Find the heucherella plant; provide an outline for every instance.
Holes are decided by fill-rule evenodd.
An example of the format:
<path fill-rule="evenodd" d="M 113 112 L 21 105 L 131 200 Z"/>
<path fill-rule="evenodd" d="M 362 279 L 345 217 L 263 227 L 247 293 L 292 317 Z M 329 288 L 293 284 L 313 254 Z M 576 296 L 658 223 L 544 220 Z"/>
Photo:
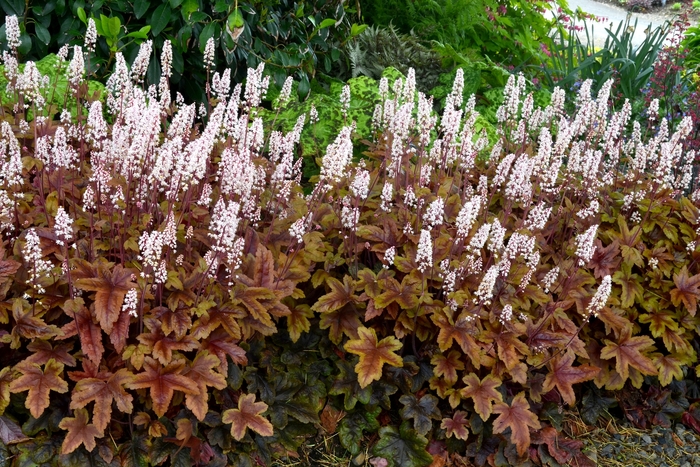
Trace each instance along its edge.
<path fill-rule="evenodd" d="M 430 98 L 415 90 L 415 74 L 376 83 L 381 100 L 372 114 L 372 139 L 356 143 L 351 88 L 342 88 L 343 121 L 321 159 L 320 174 L 303 188 L 299 142 L 317 123 L 313 115 L 300 114 L 290 132 L 263 118 L 270 79 L 262 65 L 249 71 L 245 86 L 231 86 L 230 73 L 212 72 L 209 103 L 200 107 L 170 97 L 168 46 L 162 60 L 164 73 L 156 84 L 144 80 L 153 45 L 145 41 L 131 68 L 118 52 L 103 100 L 85 101 L 83 67 L 91 47 L 77 48 L 65 72 L 80 110 L 54 121 L 48 113 L 30 124 L 16 103 L 5 103 L 0 143 L 0 344 L 13 350 L 0 354 L 0 418 L 11 430 L 1 440 L 23 463 L 39 463 L 36 446 L 47 445 L 67 465 L 131 465 L 158 464 L 269 465 L 275 457 L 287 457 L 317 431 L 338 432 L 343 447 L 358 455 L 364 434 L 379 432 L 373 454 L 390 465 L 429 466 L 428 441 L 443 444 L 450 456 L 468 451 L 484 459 L 499 450 L 514 464 L 525 460 L 533 443 L 557 458 L 592 465 L 574 441 L 566 452 L 547 442 L 550 405 L 577 403 L 583 384 L 609 390 L 638 388 L 655 376 L 662 388 L 681 378 L 697 360 L 698 243 L 700 193 L 693 178 L 694 153 L 683 146 L 693 124 L 688 118 L 672 129 L 664 119 L 645 133 L 627 105 L 612 112 L 610 82 L 593 97 L 590 82 L 582 83 L 571 115 L 564 110 L 564 91 L 556 89 L 549 106 L 537 109 L 521 75 L 509 78 L 499 115 L 498 141 L 493 145 L 476 127 L 475 98 L 462 99 L 463 76 L 459 72 L 442 116 L 434 115 Z M 10 78 L 21 102 L 39 102 L 38 88 L 19 86 Z M 288 84 L 272 106 L 283 109 L 293 98 Z"/>

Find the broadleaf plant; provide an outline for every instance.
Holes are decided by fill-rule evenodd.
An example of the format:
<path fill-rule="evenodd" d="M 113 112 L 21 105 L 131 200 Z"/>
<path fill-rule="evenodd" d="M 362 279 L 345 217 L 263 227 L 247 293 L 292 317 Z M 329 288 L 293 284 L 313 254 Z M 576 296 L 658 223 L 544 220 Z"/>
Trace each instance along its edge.
<path fill-rule="evenodd" d="M 379 81 L 364 77 L 347 84 L 330 82 L 333 118 L 318 122 L 319 111 L 293 100 L 291 86 L 268 98 L 271 76 L 264 65 L 249 69 L 245 87 L 212 75 L 209 100 L 200 106 L 171 99 L 168 54 L 159 58 L 164 79 L 149 77 L 152 49 L 144 42 L 130 65 L 118 50 L 103 96 L 87 94 L 83 50 L 67 55 L 65 101 L 76 100 L 76 113 L 50 111 L 42 74 L 30 65 L 14 67 L 15 49 L 5 55 L 6 77 L 12 101 L 3 99 L 0 146 L 0 345 L 13 351 L 0 353 L 0 406 L 11 454 L 23 465 L 48 463 L 56 457 L 75 463 L 138 466 L 153 464 L 271 465 L 276 458 L 290 457 L 321 430 L 338 430 L 341 445 L 358 454 L 371 439 L 373 455 L 391 465 L 430 465 L 435 445 L 482 460 L 497 452 L 512 463 L 526 463 L 529 451 L 587 463 L 576 442 L 552 448 L 552 431 L 562 424 L 558 405 L 581 401 L 598 415 L 614 409 L 610 390 L 646 396 L 656 409 L 652 416 L 623 398 L 623 410 L 640 423 L 668 423 L 692 410 L 678 385 L 697 365 L 696 275 L 700 274 L 697 248 L 700 194 L 686 142 L 694 123 L 688 117 L 672 128 L 666 120 L 633 121 L 630 106 L 611 108 L 612 81 L 592 95 L 592 82 L 583 82 L 569 109 L 565 90 L 557 89 L 542 107 L 522 75 L 509 75 L 490 139 L 480 126 L 475 97 L 464 98 L 464 73 L 458 71 L 441 116 L 434 112 L 431 99 L 416 89 L 415 73 L 387 69 Z M 168 34 L 164 3 L 153 23 Z M 245 35 L 254 13 L 240 5 Z M 320 20 L 314 39 L 336 25 Z"/>

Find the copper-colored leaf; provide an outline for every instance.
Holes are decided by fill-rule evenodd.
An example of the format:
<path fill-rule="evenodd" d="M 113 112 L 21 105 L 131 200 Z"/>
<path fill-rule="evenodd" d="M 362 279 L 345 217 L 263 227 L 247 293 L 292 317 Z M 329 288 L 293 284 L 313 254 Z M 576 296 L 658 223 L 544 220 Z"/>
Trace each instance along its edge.
<path fill-rule="evenodd" d="M 418 298 L 421 294 L 421 279 L 415 277 L 410 275 L 405 275 L 401 283 L 390 277 L 381 281 L 380 284 L 384 292 L 377 296 L 374 301 L 377 308 L 385 308 L 394 302 L 398 303 L 403 309 L 408 309 L 417 307 L 419 303 Z"/>
<path fill-rule="evenodd" d="M 186 406 L 191 410 L 198 420 L 202 421 L 206 415 L 208 410 L 208 404 L 207 402 L 209 394 L 207 387 L 213 387 L 220 390 L 226 387 L 226 378 L 221 374 L 213 370 L 220 367 L 220 360 L 216 355 L 212 355 L 205 351 L 201 351 L 197 355 L 191 365 L 187 366 L 183 372 L 183 374 L 197 383 L 199 391 L 195 394 L 186 394 Z"/>
<path fill-rule="evenodd" d="M 658 370 L 659 383 L 663 386 L 667 386 L 672 382 L 674 378 L 679 381 L 682 381 L 684 377 L 682 367 L 685 363 L 677 356 L 656 354 L 653 361 Z"/>
<path fill-rule="evenodd" d="M 179 308 L 174 311 L 166 307 L 159 307 L 153 310 L 153 311 L 162 324 L 162 329 L 165 335 L 172 333 L 174 333 L 176 339 L 180 339 L 185 336 L 185 335 L 192 325 L 192 321 L 190 315 L 189 310 L 183 308 Z"/>
<path fill-rule="evenodd" d="M 448 384 L 452 385 L 457 382 L 458 377 L 457 372 L 464 369 L 464 364 L 461 360 L 462 354 L 456 350 L 452 350 L 446 355 L 440 354 L 436 354 L 431 358 L 431 363 L 434 367 L 435 375 L 444 377 Z"/>
<path fill-rule="evenodd" d="M 160 417 L 164 415 L 168 408 L 173 396 L 175 390 L 180 391 L 186 394 L 197 394 L 199 391 L 198 384 L 182 374 L 185 366 L 185 362 L 181 360 L 174 361 L 164 367 L 158 362 L 150 357 L 146 357 L 144 363 L 144 372 L 136 374 L 131 381 L 127 383 L 127 387 L 133 389 L 138 389 L 145 388 L 149 389 L 153 405 L 154 412 Z"/>
<path fill-rule="evenodd" d="M 619 244 L 618 240 L 614 240 L 611 244 L 604 248 L 599 238 L 594 241 L 595 247 L 594 253 L 588 264 L 588 266 L 594 269 L 594 276 L 599 279 L 612 274 L 616 271 L 621 261 Z"/>
<path fill-rule="evenodd" d="M 190 351 L 197 348 L 198 344 L 192 337 L 187 335 L 180 339 L 175 338 L 175 336 L 165 335 L 160 325 L 160 321 L 153 318 L 144 319 L 147 327 L 153 332 L 147 333 L 143 333 L 137 336 L 138 341 L 150 349 L 153 356 L 159 360 L 165 366 L 173 360 L 173 351 Z"/>
<path fill-rule="evenodd" d="M 292 308 L 291 309 L 291 314 L 286 317 L 287 321 L 287 327 L 290 337 L 294 343 L 297 341 L 303 332 L 308 332 L 310 328 L 310 323 L 309 318 L 313 318 L 314 314 L 309 305 L 303 304 L 299 304 Z"/>
<path fill-rule="evenodd" d="M 81 347 L 84 354 L 94 363 L 98 365 L 104 352 L 104 348 L 102 342 L 102 332 L 99 326 L 94 322 L 91 314 L 85 306 L 82 297 L 65 301 L 63 308 L 64 312 L 70 317 L 75 320 L 62 328 L 65 338 L 78 334 L 80 339 Z"/>
<path fill-rule="evenodd" d="M 16 273 L 21 265 L 22 264 L 18 262 L 10 259 L 4 259 L 0 256 L 0 280 L 5 278 L 10 277 Z"/>
<path fill-rule="evenodd" d="M 241 330 L 237 320 L 246 317 L 246 313 L 241 307 L 226 307 L 224 308 L 217 308 L 211 309 L 201 315 L 199 319 L 192 326 L 190 333 L 195 339 L 203 339 L 208 337 L 210 333 L 219 327 L 223 328 L 233 339 L 241 339 Z"/>
<path fill-rule="evenodd" d="M 487 375 L 482 381 L 475 373 L 471 373 L 464 377 L 463 381 L 467 386 L 461 390 L 462 399 L 469 397 L 473 399 L 476 411 L 485 422 L 492 413 L 492 402 L 502 402 L 502 396 L 500 392 L 496 390 L 503 383 L 498 377 L 492 374 Z"/>
<path fill-rule="evenodd" d="M 541 425 L 536 415 L 530 411 L 529 405 L 523 391 L 513 398 L 511 405 L 501 402 L 494 405 L 493 412 L 500 415 L 493 421 L 493 433 L 503 433 L 506 428 L 511 428 L 511 441 L 516 445 L 518 453 L 522 456 L 526 453 L 530 445 L 530 433 L 529 428 L 539 429 Z"/>
<path fill-rule="evenodd" d="M 272 424 L 264 417 L 261 414 L 267 410 L 268 406 L 263 402 L 255 402 L 256 398 L 254 394 L 243 394 L 238 401 L 238 409 L 229 409 L 223 412 L 222 419 L 223 423 L 231 424 L 231 435 L 235 440 L 240 441 L 245 435 L 248 428 L 263 436 L 272 436 L 274 432 Z"/>
<path fill-rule="evenodd" d="M 629 377 L 629 367 L 631 366 L 644 374 L 651 375 L 657 374 L 657 370 L 650 358 L 644 355 L 642 351 L 653 346 L 654 342 L 649 336 L 631 336 L 632 329 L 625 329 L 617 341 L 604 340 L 605 346 L 601 351 L 600 357 L 606 360 L 616 358 L 616 370 L 624 381 Z"/>
<path fill-rule="evenodd" d="M 133 375 L 127 370 L 122 368 L 114 374 L 105 379 L 91 378 L 82 379 L 77 384 L 73 392 L 70 408 L 74 409 L 83 408 L 89 403 L 94 401 L 93 416 L 93 422 L 101 434 L 108 425 L 111 419 L 112 407 L 112 401 L 116 402 L 118 409 L 124 413 L 131 413 L 133 409 L 133 397 L 124 390 L 124 386 L 133 380 Z"/>
<path fill-rule="evenodd" d="M 25 359 L 25 362 L 31 363 L 35 363 L 39 365 L 43 365 L 52 359 L 67 366 L 76 366 L 76 361 L 74 357 L 68 353 L 72 348 L 72 344 L 59 344 L 54 347 L 52 345 L 49 341 L 37 339 L 27 345 L 27 349 L 35 353 Z"/>
<path fill-rule="evenodd" d="M 210 334 L 208 338 L 201 342 L 200 347 L 203 350 L 207 350 L 218 357 L 221 363 L 221 372 L 225 374 L 227 372 L 228 364 L 226 356 L 230 356 L 233 362 L 239 365 L 246 365 L 248 360 L 244 349 L 237 345 L 237 340 L 228 334 L 222 327 Z"/>
<path fill-rule="evenodd" d="M 129 334 L 129 327 L 131 320 L 131 315 L 128 313 L 120 313 L 119 317 L 115 324 L 114 324 L 112 332 L 109 334 L 110 342 L 114 345 L 115 349 L 120 354 L 126 345 Z"/>
<path fill-rule="evenodd" d="M 593 379 L 598 373 L 600 369 L 588 365 L 572 366 L 575 356 L 570 350 L 560 357 L 556 357 L 549 363 L 550 371 L 546 376 L 543 386 L 542 392 L 549 392 L 556 386 L 565 402 L 570 405 L 574 405 L 575 401 L 575 395 L 573 389 L 573 384 L 579 383 Z"/>
<path fill-rule="evenodd" d="M 87 410 L 83 409 L 74 410 L 75 417 L 65 417 L 59 424 L 59 428 L 68 431 L 62 445 L 61 454 L 68 454 L 72 452 L 82 444 L 84 445 L 87 451 L 91 451 L 95 448 L 96 444 L 95 438 L 102 437 L 102 432 L 94 425 L 88 423 L 89 418 Z"/>
<path fill-rule="evenodd" d="M 22 376 L 11 382 L 9 389 L 13 393 L 28 391 L 28 395 L 25 404 L 26 408 L 29 409 L 33 417 L 39 418 L 43 412 L 49 405 L 50 401 L 49 396 L 50 391 L 64 393 L 68 391 L 68 384 L 60 376 L 63 371 L 64 365 L 53 360 L 49 360 L 42 371 L 41 366 L 33 363 L 29 363 L 21 362 L 15 366 L 15 370 L 21 372 Z"/>
<path fill-rule="evenodd" d="M 34 308 L 24 299 L 18 298 L 13 301 L 12 306 L 12 313 L 15 323 L 10 334 L 11 342 L 11 348 L 16 349 L 20 347 L 20 338 L 33 339 L 48 339 L 52 337 L 60 335 L 61 331 L 55 325 L 47 325 L 41 318 L 42 313 L 36 313 Z"/>
<path fill-rule="evenodd" d="M 329 313 L 340 309 L 350 303 L 358 303 L 359 297 L 354 294 L 356 287 L 356 282 L 348 275 L 344 275 L 342 284 L 338 279 L 331 277 L 326 278 L 326 283 L 332 291 L 327 294 L 320 297 L 312 307 L 313 310 L 322 313 Z"/>
<path fill-rule="evenodd" d="M 0 414 L 4 413 L 5 410 L 9 404 L 10 400 L 10 387 L 12 380 L 12 373 L 10 367 L 4 367 L 0 372 Z"/>
<path fill-rule="evenodd" d="M 117 265 L 111 270 L 101 263 L 96 270 L 96 277 L 88 278 L 82 278 L 75 281 L 75 286 L 81 289 L 96 292 L 95 301 L 95 311 L 97 319 L 102 329 L 107 333 L 111 333 L 114 325 L 119 318 L 124 299 L 128 290 L 136 286 L 130 279 L 135 270 L 125 268 L 121 265 Z"/>
<path fill-rule="evenodd" d="M 379 341 L 376 332 L 373 328 L 360 327 L 358 330 L 358 339 L 348 341 L 345 345 L 345 351 L 359 355 L 359 363 L 354 367 L 357 373 L 360 386 L 364 388 L 372 382 L 381 378 L 383 366 L 385 363 L 395 367 L 403 367 L 403 359 L 394 352 L 402 347 L 401 342 L 393 336 L 389 336 Z"/>
<path fill-rule="evenodd" d="M 182 418 L 177 421 L 176 439 L 183 442 L 181 446 L 184 446 L 189 441 L 193 434 L 193 427 L 192 422 L 186 418 Z"/>
<path fill-rule="evenodd" d="M 631 308 L 634 304 L 636 300 L 641 301 L 643 296 L 644 290 L 642 283 L 641 277 L 637 274 L 632 273 L 632 268 L 628 263 L 623 263 L 621 269 L 612 275 L 612 281 L 621 286 L 620 302 L 620 306 L 625 309 Z"/>
<path fill-rule="evenodd" d="M 352 339 L 357 337 L 357 331 L 361 325 L 360 316 L 358 311 L 355 307 L 347 306 L 334 311 L 321 314 L 319 325 L 320 329 L 329 329 L 328 334 L 330 339 L 334 344 L 339 345 L 344 335 Z"/>
<path fill-rule="evenodd" d="M 474 366 L 478 369 L 481 365 L 481 351 L 473 336 L 474 330 L 474 324 L 469 321 L 467 314 L 462 314 L 455 320 L 445 314 L 439 313 L 430 317 L 440 330 L 436 341 L 443 352 L 451 348 L 454 341 L 459 345 L 463 353 L 469 356 Z"/>
<path fill-rule="evenodd" d="M 680 272 L 674 275 L 673 278 L 676 288 L 671 290 L 670 293 L 671 299 L 674 306 L 679 306 L 682 302 L 690 314 L 694 317 L 697 310 L 697 301 L 700 296 L 700 273 L 690 277 L 686 266 L 683 266 Z"/>
<path fill-rule="evenodd" d="M 446 430 L 447 437 L 455 437 L 458 439 L 465 440 L 468 438 L 469 432 L 467 427 L 469 424 L 468 414 L 463 411 L 456 411 L 451 418 L 446 418 L 442 419 L 441 428 Z"/>

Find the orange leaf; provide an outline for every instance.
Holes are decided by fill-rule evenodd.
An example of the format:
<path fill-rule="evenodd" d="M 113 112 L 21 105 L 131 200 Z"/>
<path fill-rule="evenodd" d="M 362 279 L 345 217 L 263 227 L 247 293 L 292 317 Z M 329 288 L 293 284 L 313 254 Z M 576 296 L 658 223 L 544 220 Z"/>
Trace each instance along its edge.
<path fill-rule="evenodd" d="M 374 329 L 370 328 L 360 327 L 358 330 L 358 339 L 348 341 L 345 345 L 345 351 L 359 355 L 360 359 L 355 368 L 361 388 L 366 388 L 372 381 L 381 379 L 383 365 L 386 363 L 395 367 L 403 367 L 403 362 L 402 358 L 393 352 L 403 347 L 396 337 L 390 336 L 378 341 L 377 335 Z"/>
<path fill-rule="evenodd" d="M 641 351 L 653 346 L 654 342 L 649 336 L 641 336 L 631 337 L 632 330 L 628 328 L 622 331 L 618 342 L 607 340 L 603 341 L 607 344 L 601 351 L 601 358 L 606 360 L 616 358 L 616 370 L 624 381 L 629 377 L 629 367 L 632 366 L 644 374 L 651 375 L 656 375 L 657 371 L 651 359 L 641 353 Z"/>
<path fill-rule="evenodd" d="M 12 393 L 16 393 L 25 391 L 29 391 L 25 404 L 34 418 L 39 418 L 43 412 L 50 404 L 49 395 L 51 390 L 60 393 L 64 393 L 68 391 L 68 384 L 60 376 L 63 371 L 64 365 L 53 360 L 50 360 L 46 363 L 43 372 L 39 364 L 21 362 L 15 366 L 15 370 L 20 371 L 23 375 L 11 383 L 9 388 Z"/>
<path fill-rule="evenodd" d="M 329 313 L 339 309 L 350 303 L 358 303 L 359 296 L 354 295 L 356 284 L 350 276 L 346 275 L 343 279 L 343 284 L 338 279 L 331 277 L 326 278 L 326 284 L 331 288 L 331 292 L 319 298 L 312 307 L 313 310 L 322 313 Z"/>
<path fill-rule="evenodd" d="M 88 278 L 82 278 L 75 281 L 75 286 L 81 289 L 96 292 L 95 301 L 95 311 L 97 319 L 101 327 L 106 333 L 111 334 L 114 324 L 118 321 L 124 299 L 128 290 L 136 286 L 130 279 L 135 270 L 125 268 L 121 265 L 116 265 L 113 270 L 109 270 L 104 264 L 99 264 L 95 271 L 96 277 Z"/>
<path fill-rule="evenodd" d="M 226 379 L 223 375 L 214 371 L 214 368 L 220 368 L 220 359 L 215 355 L 210 354 L 205 350 L 198 353 L 191 365 L 186 368 L 183 374 L 197 383 L 199 392 L 195 394 L 186 394 L 186 406 L 191 410 L 198 420 L 202 421 L 206 415 L 208 410 L 208 386 L 221 390 L 227 386 Z"/>
<path fill-rule="evenodd" d="M 529 428 L 537 429 L 542 428 L 536 415 L 530 411 L 529 404 L 525 398 L 524 391 L 515 396 L 510 406 L 508 404 L 501 402 L 494 405 L 493 412 L 500 414 L 493 422 L 493 433 L 503 433 L 509 426 L 511 429 L 511 441 L 516 445 L 519 455 L 524 455 L 527 451 L 530 445 L 530 435 Z"/>
<path fill-rule="evenodd" d="M 458 439 L 465 440 L 468 438 L 469 432 L 467 428 L 469 422 L 467 413 L 463 411 L 456 411 L 452 418 L 444 418 L 441 424 L 441 428 L 446 430 L 447 437 L 455 436 Z"/>
<path fill-rule="evenodd" d="M 689 278 L 687 268 L 688 267 L 684 266 L 678 274 L 674 274 L 673 278 L 676 288 L 670 291 L 671 299 L 674 306 L 678 306 L 683 303 L 691 315 L 695 316 L 697 309 L 697 299 L 700 298 L 700 273 Z"/>
<path fill-rule="evenodd" d="M 198 344 L 192 337 L 187 335 L 180 339 L 165 335 L 160 325 L 160 321 L 154 318 L 147 318 L 143 320 L 152 333 L 143 333 L 136 337 L 141 344 L 145 345 L 151 350 L 153 357 L 157 358 L 163 365 L 167 365 L 173 358 L 173 351 L 181 350 L 182 351 L 190 351 L 197 348 Z"/>
<path fill-rule="evenodd" d="M 268 406 L 263 402 L 255 402 L 255 394 L 243 394 L 238 401 L 238 409 L 229 409 L 223 412 L 222 419 L 223 423 L 231 424 L 231 435 L 235 440 L 240 441 L 245 435 L 247 429 L 249 428 L 262 436 L 272 436 L 274 432 L 272 424 L 264 417 L 261 414 L 267 410 Z"/>
<path fill-rule="evenodd" d="M 310 322 L 308 318 L 312 318 L 314 314 L 310 307 L 305 304 L 299 304 L 292 308 L 291 309 L 291 314 L 286 317 L 287 321 L 287 328 L 292 342 L 297 342 L 303 332 L 308 332 L 310 329 Z"/>
<path fill-rule="evenodd" d="M 53 347 L 51 343 L 45 340 L 41 340 L 37 339 L 27 345 L 27 349 L 35 353 L 25 359 L 25 362 L 31 363 L 35 363 L 39 365 L 43 365 L 52 359 L 67 366 L 76 366 L 76 361 L 74 357 L 68 353 L 72 348 L 72 344 L 59 344 Z"/>
<path fill-rule="evenodd" d="M 240 365 L 247 365 L 247 360 L 246 353 L 244 349 L 237 345 L 236 340 L 231 336 L 223 328 L 219 328 L 210 334 L 208 338 L 201 342 L 200 347 L 203 350 L 207 350 L 218 357 L 221 363 L 221 372 L 226 374 L 228 365 L 226 355 L 230 356 L 233 362 Z"/>
<path fill-rule="evenodd" d="M 544 382 L 542 391 L 545 393 L 550 391 L 556 386 L 565 402 L 571 406 L 575 403 L 575 396 L 572 385 L 578 383 L 593 379 L 601 369 L 587 365 L 583 365 L 576 367 L 571 366 L 575 357 L 573 353 L 569 351 L 562 357 L 556 357 L 550 363 L 550 371 L 547 375 Z"/>
<path fill-rule="evenodd" d="M 329 337 L 332 342 L 337 345 L 341 342 L 343 334 L 352 339 L 357 337 L 357 331 L 361 324 L 358 310 L 354 307 L 349 306 L 330 312 L 321 314 L 319 325 L 320 329 L 329 329 Z"/>
<path fill-rule="evenodd" d="M 481 349 L 472 336 L 475 326 L 468 318 L 467 312 L 463 312 L 454 322 L 451 316 L 447 316 L 442 313 L 434 314 L 431 318 L 436 325 L 440 330 L 437 338 L 437 342 L 441 351 L 446 351 L 452 346 L 453 341 L 457 343 L 465 354 L 469 356 L 476 369 L 480 368 L 481 364 Z"/>
<path fill-rule="evenodd" d="M 112 401 L 116 402 L 119 410 L 124 413 L 131 413 L 133 409 L 133 397 L 124 390 L 124 385 L 133 380 L 133 374 L 123 368 L 114 374 L 105 379 L 95 378 L 88 378 L 80 380 L 73 391 L 70 409 L 82 409 L 89 403 L 94 401 L 93 416 L 93 423 L 102 434 L 111 420 L 112 406 Z"/>
<path fill-rule="evenodd" d="M 502 402 L 502 396 L 500 392 L 496 390 L 503 382 L 495 375 L 489 374 L 482 381 L 475 373 L 471 373 L 464 377 L 463 381 L 467 386 L 461 390 L 461 395 L 463 399 L 469 397 L 473 399 L 476 412 L 479 414 L 482 420 L 486 421 L 492 412 L 492 402 Z"/>
<path fill-rule="evenodd" d="M 150 389 L 150 393 L 153 404 L 153 410 L 159 417 L 163 416 L 167 410 L 173 397 L 174 391 L 180 391 L 186 394 L 197 394 L 199 390 L 197 383 L 182 374 L 185 364 L 183 360 L 177 360 L 164 367 L 151 357 L 146 357 L 144 363 L 144 372 L 135 375 L 132 381 L 126 384 L 129 389 L 137 389 L 146 388 Z"/>
<path fill-rule="evenodd" d="M 378 308 L 385 308 L 394 302 L 398 303 L 403 309 L 410 309 L 419 306 L 418 297 L 421 293 L 421 280 L 407 274 L 400 283 L 393 278 L 383 279 L 380 284 L 384 292 L 379 295 L 375 298 L 375 306 Z"/>
<path fill-rule="evenodd" d="M 682 361 L 678 356 L 673 355 L 665 356 L 667 355 L 656 354 L 654 357 L 654 362 L 658 370 L 658 375 L 659 381 L 662 386 L 667 386 L 672 382 L 674 378 L 679 381 L 683 381 L 683 373 L 682 366 L 687 363 Z"/>
<path fill-rule="evenodd" d="M 94 424 L 88 424 L 89 415 L 86 409 L 79 409 L 74 411 L 75 418 L 65 417 L 59 424 L 59 428 L 63 429 L 68 431 L 62 445 L 61 454 L 68 454 L 72 452 L 82 444 L 84 445 L 87 451 L 91 451 L 95 448 L 96 444 L 95 438 L 103 436 L 101 432 Z"/>
<path fill-rule="evenodd" d="M 461 360 L 462 353 L 452 349 L 447 355 L 440 354 L 436 354 L 432 357 L 431 362 L 434 367 L 435 375 L 444 377 L 447 383 L 451 385 L 457 382 L 458 377 L 457 372 L 464 369 L 464 364 Z"/>
<path fill-rule="evenodd" d="M 12 376 L 11 369 L 9 366 L 0 370 L 0 414 L 4 413 L 5 410 L 9 404 L 10 400 L 10 387 L 12 380 Z"/>
<path fill-rule="evenodd" d="M 85 306 L 82 297 L 65 301 L 63 307 L 64 313 L 75 320 L 62 327 L 64 335 L 62 338 L 67 338 L 72 336 L 78 334 L 80 339 L 82 352 L 94 363 L 98 365 L 101 360 L 104 350 L 102 342 L 102 332 L 99 326 L 94 322 L 91 314 Z"/>
<path fill-rule="evenodd" d="M 48 339 L 61 334 L 60 329 L 53 325 L 47 325 L 41 318 L 44 312 L 35 312 L 34 308 L 24 299 L 18 298 L 12 302 L 12 314 L 15 322 L 10 335 L 11 349 L 18 349 L 21 345 L 20 338 L 32 339 Z"/>
<path fill-rule="evenodd" d="M 601 240 L 597 239 L 594 241 L 595 247 L 594 253 L 588 264 L 589 267 L 594 269 L 594 276 L 599 279 L 602 279 L 605 275 L 610 275 L 616 271 L 621 261 L 619 244 L 619 240 L 614 240 L 611 244 L 606 247 L 603 247 Z"/>

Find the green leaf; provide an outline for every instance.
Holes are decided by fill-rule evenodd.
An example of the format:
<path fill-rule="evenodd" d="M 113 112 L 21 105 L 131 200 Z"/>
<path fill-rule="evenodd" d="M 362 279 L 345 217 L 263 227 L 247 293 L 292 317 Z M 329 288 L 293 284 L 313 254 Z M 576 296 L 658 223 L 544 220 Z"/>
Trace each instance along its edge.
<path fill-rule="evenodd" d="M 107 36 L 115 39 L 119 37 L 119 35 L 121 28 L 121 22 L 120 18 L 115 16 L 116 17 L 110 17 L 108 23 L 108 32 Z"/>
<path fill-rule="evenodd" d="M 79 7 L 77 10 L 77 14 L 79 18 L 83 23 L 87 25 L 87 17 L 85 11 L 82 7 Z"/>
<path fill-rule="evenodd" d="M 215 35 L 216 31 L 216 24 L 212 22 L 204 27 L 201 32 L 199 36 L 199 47 L 201 52 L 204 53 L 207 41 Z"/>
<path fill-rule="evenodd" d="M 34 26 L 35 26 L 35 33 L 38 39 L 39 38 L 44 44 L 48 45 L 51 39 L 51 36 L 47 28 L 37 22 Z"/>
<path fill-rule="evenodd" d="M 122 444 L 119 453 L 121 460 L 121 465 L 124 467 L 148 467 L 149 463 L 148 460 L 148 451 L 144 436 L 136 433 L 131 440 Z"/>
<path fill-rule="evenodd" d="M 213 8 L 214 13 L 220 13 L 224 12 L 228 10 L 229 6 L 228 2 L 225 0 L 217 0 Z"/>
<path fill-rule="evenodd" d="M 239 9 L 235 9 L 228 17 L 227 21 L 229 29 L 233 30 L 237 28 L 243 28 L 245 23 L 242 15 Z"/>
<path fill-rule="evenodd" d="M 317 29 L 322 29 L 335 25 L 337 21 L 336 20 L 331 18 L 326 18 L 328 19 L 324 19 L 319 25 Z"/>
<path fill-rule="evenodd" d="M 411 394 L 401 396 L 400 401 L 404 406 L 399 412 L 403 420 L 413 419 L 414 430 L 421 435 L 427 434 L 432 429 L 432 419 L 438 420 L 441 419 L 441 414 L 437 406 L 439 401 L 434 395 L 424 395 L 421 399 L 417 399 L 415 395 Z"/>
<path fill-rule="evenodd" d="M 170 0 L 170 4 L 172 8 L 176 8 L 182 4 L 183 2 L 183 0 Z"/>
<path fill-rule="evenodd" d="M 199 2 L 196 0 L 185 0 L 182 4 L 180 11 L 182 16 L 185 20 L 189 20 L 192 14 L 198 11 L 199 7 Z"/>
<path fill-rule="evenodd" d="M 310 84 L 308 76 L 306 73 L 302 72 L 300 81 L 297 89 L 297 93 L 300 100 L 305 99 L 309 94 L 310 88 Z"/>
<path fill-rule="evenodd" d="M 375 446 L 373 450 L 374 455 L 387 459 L 389 463 L 389 467 L 424 467 L 430 465 L 434 459 L 426 450 L 428 442 L 426 438 L 416 433 L 410 427 L 409 422 L 403 422 L 398 430 L 392 426 L 387 426 L 380 429 L 379 433 L 380 439 Z"/>
<path fill-rule="evenodd" d="M 351 37 L 355 37 L 362 33 L 368 26 L 367 24 L 357 25 L 359 24 L 353 24 L 351 28 Z"/>
<path fill-rule="evenodd" d="M 380 425 L 377 418 L 381 412 L 380 406 L 369 409 L 362 408 L 354 411 L 344 417 L 340 423 L 338 433 L 342 445 L 355 456 L 361 452 L 362 448 L 361 442 L 363 438 L 363 432 L 371 433 L 379 429 Z"/>
<path fill-rule="evenodd" d="M 150 6 L 150 0 L 135 0 L 133 5 L 133 9 L 136 19 L 140 19 L 148 10 Z"/>
<path fill-rule="evenodd" d="M 126 35 L 126 37 L 132 37 L 134 38 L 146 40 L 148 37 L 148 32 L 150 31 L 151 27 L 150 25 L 146 25 L 137 31 L 134 31 Z"/>
<path fill-rule="evenodd" d="M 150 24 L 152 28 L 153 37 L 157 37 L 168 25 L 171 19 L 172 11 L 167 4 L 162 4 L 152 13 Z"/>
<path fill-rule="evenodd" d="M 339 360 L 336 364 L 340 371 L 340 375 L 334 381 L 329 391 L 330 395 L 344 395 L 344 406 L 347 411 L 353 410 L 358 401 L 364 404 L 369 403 L 372 394 L 372 390 L 371 386 L 363 388 L 360 387 L 353 363 L 343 360 Z"/>
<path fill-rule="evenodd" d="M 592 389 L 585 394 L 582 401 L 584 410 L 581 411 L 583 421 L 590 425 L 595 425 L 597 422 L 599 417 L 617 404 L 617 399 L 610 397 L 604 397 L 598 389 L 592 386 Z"/>

